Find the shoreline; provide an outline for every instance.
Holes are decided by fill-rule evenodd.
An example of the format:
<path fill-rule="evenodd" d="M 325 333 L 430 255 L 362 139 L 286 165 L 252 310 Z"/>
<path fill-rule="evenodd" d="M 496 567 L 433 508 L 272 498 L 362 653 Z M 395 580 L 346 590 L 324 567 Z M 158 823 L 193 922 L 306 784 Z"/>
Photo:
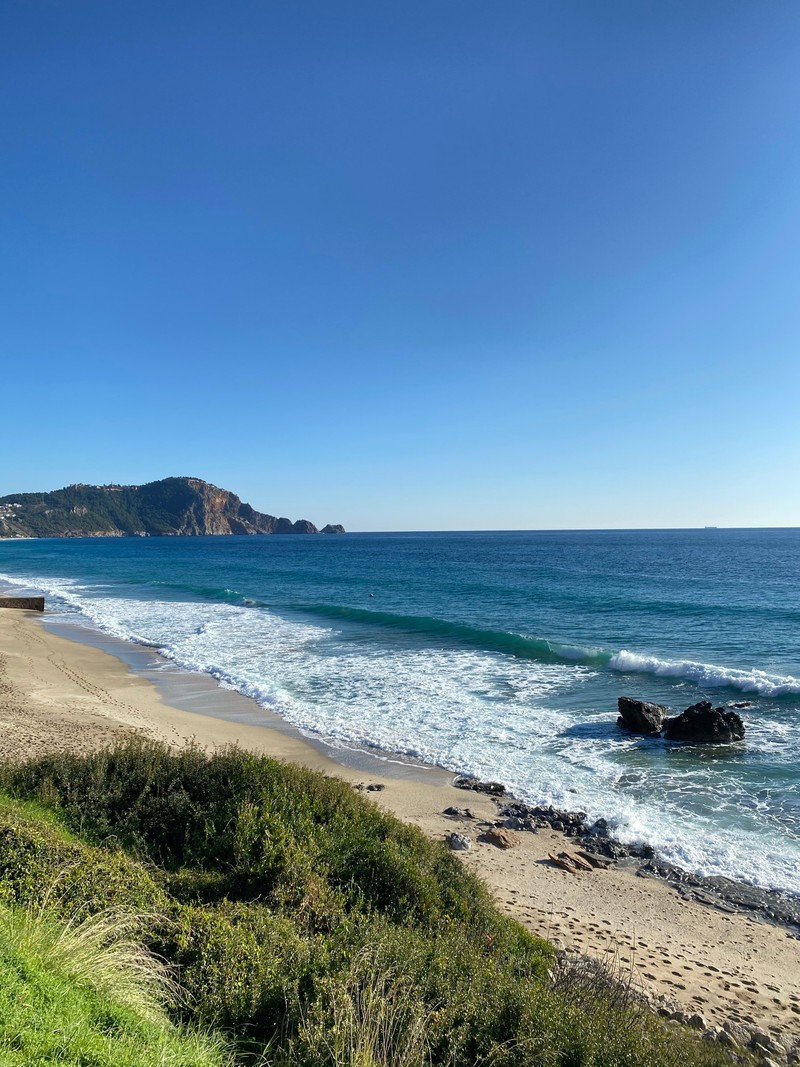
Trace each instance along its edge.
<path fill-rule="evenodd" d="M 379 805 L 440 841 L 453 830 L 469 838 L 472 847 L 459 855 L 488 884 L 499 906 L 527 927 L 565 949 L 616 962 L 654 1004 L 717 1030 L 724 1022 L 781 1036 L 800 1037 L 800 944 L 795 933 L 744 910 L 722 910 L 704 886 L 683 883 L 683 896 L 661 876 L 640 877 L 638 858 L 630 856 L 603 868 L 571 873 L 555 866 L 548 857 L 565 850 L 573 854 L 590 839 L 570 837 L 548 827 L 507 831 L 515 847 L 503 850 L 476 839 L 501 818 L 497 800 L 485 794 L 455 788 L 451 772 L 363 751 L 337 748 L 305 735 L 247 697 L 220 687 L 212 677 L 181 670 L 148 649 L 77 628 L 47 626 L 47 619 L 16 610 L 0 613 L 0 756 L 20 759 L 60 747 L 83 751 L 111 743 L 132 730 L 179 747 L 193 742 L 208 750 L 234 744 L 335 775 L 357 786 L 382 785 L 368 795 Z M 463 814 L 443 815 L 448 807 Z"/>
<path fill-rule="evenodd" d="M 267 707 L 216 680 L 212 675 L 179 666 L 160 652 L 157 647 L 119 638 L 92 627 L 64 621 L 51 622 L 46 614 L 38 617 L 43 627 L 54 636 L 90 646 L 117 658 L 138 676 L 154 684 L 164 703 L 174 708 L 229 722 L 276 731 L 312 748 L 336 765 L 369 776 L 388 775 L 412 780 L 416 778 L 447 785 L 463 776 L 461 772 L 381 749 L 350 746 L 305 732 Z M 557 831 L 562 824 L 580 828 L 581 844 L 618 864 L 631 866 L 639 877 L 657 877 L 679 892 L 711 907 L 752 913 L 769 922 L 800 932 L 800 894 L 778 889 L 769 889 L 729 877 L 698 875 L 660 858 L 649 845 L 623 844 L 598 825 L 588 824 L 582 812 L 526 805 L 506 789 L 498 803 L 498 822 L 504 806 L 512 805 L 537 814 L 538 830 L 553 822 Z"/>
<path fill-rule="evenodd" d="M 276 732 L 313 749 L 324 759 L 363 775 L 386 774 L 387 765 L 397 777 L 441 776 L 448 782 L 453 776 L 449 770 L 384 750 L 352 747 L 304 732 L 275 712 L 233 688 L 222 684 L 210 674 L 186 669 L 161 654 L 156 647 L 124 640 L 95 629 L 65 622 L 50 623 L 46 615 L 38 617 L 41 625 L 51 634 L 77 644 L 90 646 L 121 661 L 132 673 L 154 685 L 163 703 L 173 708 L 215 720 Z"/>

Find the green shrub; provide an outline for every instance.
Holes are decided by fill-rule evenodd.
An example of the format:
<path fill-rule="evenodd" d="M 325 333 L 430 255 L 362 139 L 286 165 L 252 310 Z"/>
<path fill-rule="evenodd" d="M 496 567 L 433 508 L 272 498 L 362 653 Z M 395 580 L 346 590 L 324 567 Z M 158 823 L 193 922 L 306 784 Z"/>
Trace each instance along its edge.
<path fill-rule="evenodd" d="M 0 768 L 0 785 L 17 795 L 47 798 L 74 832 L 89 834 L 96 842 L 110 838 L 171 871 L 189 868 L 231 876 L 228 882 L 209 878 L 208 891 L 238 899 L 269 899 L 294 907 L 299 899 L 307 899 L 309 885 L 316 880 L 315 896 L 330 894 L 329 904 L 390 914 L 400 921 L 432 926 L 453 920 L 487 930 L 496 926 L 499 917 L 485 889 L 447 849 L 364 800 L 345 783 L 296 766 L 234 750 L 208 757 L 194 748 L 176 754 L 163 745 L 134 740 L 111 751 L 83 757 L 58 753 L 27 764 Z"/>
<path fill-rule="evenodd" d="M 91 913 L 112 906 L 122 906 L 146 912 L 163 912 L 168 906 L 168 898 L 147 868 L 120 851 L 91 846 L 67 839 L 56 825 L 17 815 L 7 808 L 0 811 L 0 903 L 42 904 L 47 899 L 49 907 L 71 915 L 78 909 Z"/>
<path fill-rule="evenodd" d="M 52 900 L 56 909 L 79 906 L 88 914 L 112 901 L 166 916 L 146 926 L 148 945 L 174 965 L 185 993 L 178 1013 L 202 1026 L 225 1029 L 240 1051 L 281 1067 L 381 1067 L 386 1064 L 458 1067 L 673 1067 L 730 1062 L 724 1050 L 668 1028 L 631 998 L 619 998 L 619 984 L 570 975 L 552 983 L 553 948 L 498 912 L 482 884 L 446 848 L 380 810 L 339 780 L 234 749 L 208 757 L 194 748 L 177 754 L 161 745 L 134 740 L 109 751 L 81 757 L 57 754 L 20 765 L 0 765 L 0 787 L 51 812 L 49 825 L 0 805 L 0 900 Z M 41 890 L 56 878 L 59 894 Z"/>
<path fill-rule="evenodd" d="M 312 991 L 314 975 L 326 970 L 327 949 L 323 939 L 303 936 L 289 919 L 278 916 L 261 906 L 228 903 L 214 907 L 185 907 L 180 910 L 178 921 L 168 928 L 169 939 L 158 947 L 178 968 L 193 1018 L 203 1025 L 234 1032 L 251 1044 L 255 1041 L 265 1043 L 292 1029 L 297 1020 L 298 1004 Z"/>

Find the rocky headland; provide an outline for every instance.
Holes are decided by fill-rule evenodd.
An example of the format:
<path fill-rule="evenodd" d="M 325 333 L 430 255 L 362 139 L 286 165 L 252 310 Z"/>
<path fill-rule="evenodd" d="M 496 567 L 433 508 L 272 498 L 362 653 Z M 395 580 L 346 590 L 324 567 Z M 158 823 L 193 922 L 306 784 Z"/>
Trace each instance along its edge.
<path fill-rule="evenodd" d="M 79 537 L 316 534 L 321 531 L 307 519 L 293 520 L 259 512 L 235 494 L 198 478 L 188 477 L 171 477 L 141 485 L 95 485 L 75 484 L 53 492 L 14 494 L 0 498 L 0 537 Z M 341 525 L 327 524 L 321 533 L 345 533 Z"/>

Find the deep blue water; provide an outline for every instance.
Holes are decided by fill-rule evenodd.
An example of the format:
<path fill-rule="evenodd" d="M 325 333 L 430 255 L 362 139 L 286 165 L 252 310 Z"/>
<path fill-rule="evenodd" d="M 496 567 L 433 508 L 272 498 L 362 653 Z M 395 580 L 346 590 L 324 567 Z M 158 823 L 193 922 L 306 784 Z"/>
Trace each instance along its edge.
<path fill-rule="evenodd" d="M 53 617 L 82 622 L 124 638 L 154 645 L 183 667 L 206 671 L 277 711 L 302 729 L 347 745 L 371 745 L 506 782 L 520 796 L 608 817 L 621 838 L 647 840 L 671 861 L 703 873 L 719 873 L 800 891 L 800 800 L 798 796 L 800 701 L 800 530 L 736 530 L 490 533 L 0 541 L 0 578 L 46 591 Z M 668 704 L 677 711 L 705 696 L 720 704 L 750 698 L 745 746 L 697 748 L 623 736 L 615 725 L 616 696 L 624 693 Z"/>

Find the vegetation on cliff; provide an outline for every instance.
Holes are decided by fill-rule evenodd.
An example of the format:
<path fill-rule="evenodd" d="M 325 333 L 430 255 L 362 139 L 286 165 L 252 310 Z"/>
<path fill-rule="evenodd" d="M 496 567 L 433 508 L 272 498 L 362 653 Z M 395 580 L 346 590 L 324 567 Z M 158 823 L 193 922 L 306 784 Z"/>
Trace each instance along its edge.
<path fill-rule="evenodd" d="M 256 511 L 234 494 L 197 478 L 171 477 L 139 486 L 108 486 L 74 485 L 53 492 L 14 494 L 0 498 L 0 536 L 52 537 L 200 535 L 318 533 L 317 527 L 307 520 L 292 521 Z M 344 532 L 342 528 L 328 525 L 324 532 Z"/>
<path fill-rule="evenodd" d="M 473 1067 L 477 1063 L 503 1067 L 670 1067 L 729 1063 L 725 1051 L 656 1018 L 613 983 L 574 981 L 557 967 L 553 948 L 498 912 L 484 888 L 447 849 L 381 811 L 341 781 L 234 749 L 208 757 L 194 749 L 175 755 L 163 745 L 135 741 L 92 756 L 55 755 L 0 769 L 0 908 L 46 912 L 50 923 L 80 923 L 93 915 L 133 913 L 145 949 L 166 961 L 179 985 L 167 999 L 170 1039 L 199 1040 L 174 1027 L 189 1027 L 209 1037 L 196 1063 L 215 1062 L 222 1033 L 235 1063 L 282 1067 Z M 26 995 L 9 1004 L 7 1027 L 35 1025 L 25 1013 Z M 106 1063 L 69 1054 L 59 1063 Z M 141 1029 L 142 1048 L 162 1038 Z M 154 1062 L 185 1063 L 177 1053 Z M 74 986 L 86 993 L 88 983 L 77 976 Z"/>

